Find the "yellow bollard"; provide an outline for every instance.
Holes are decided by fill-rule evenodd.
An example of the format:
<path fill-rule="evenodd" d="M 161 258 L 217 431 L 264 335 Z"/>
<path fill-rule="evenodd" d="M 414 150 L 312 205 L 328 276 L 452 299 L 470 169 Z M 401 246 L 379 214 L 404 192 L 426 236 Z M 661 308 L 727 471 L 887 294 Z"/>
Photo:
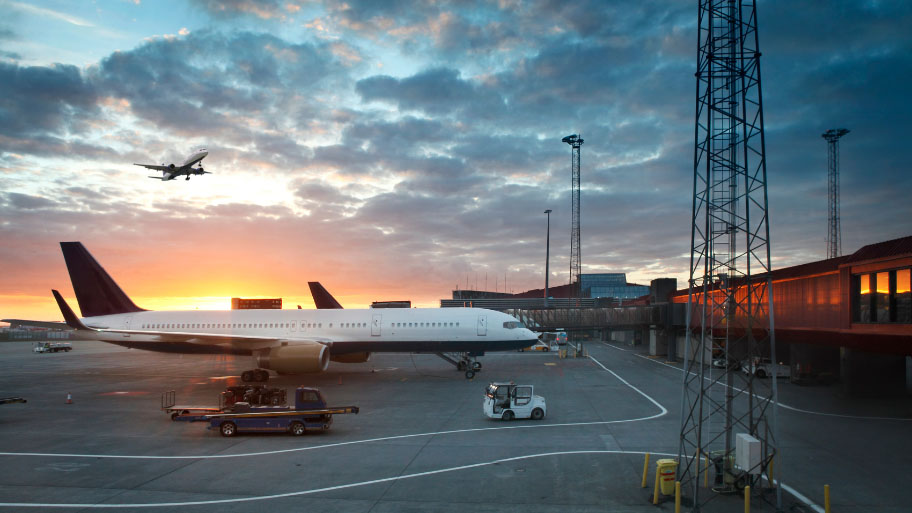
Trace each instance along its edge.
<path fill-rule="evenodd" d="M 749 485 L 744 487 L 744 512 L 746 513 L 750 513 L 750 487 Z"/>
<path fill-rule="evenodd" d="M 656 505 L 658 504 L 659 486 L 660 474 L 657 468 L 654 487 L 653 504 Z"/>
<path fill-rule="evenodd" d="M 675 486 L 675 513 L 680 513 L 681 503 L 681 485 L 680 481 L 676 481 Z"/>
<path fill-rule="evenodd" d="M 825 513 L 830 513 L 830 489 L 828 484 L 827 484 L 825 485 L 824 486 L 824 505 Z"/>
<path fill-rule="evenodd" d="M 709 468 L 710 460 L 709 455 L 705 456 L 704 477 L 704 481 L 703 486 L 704 488 L 708 487 Z"/>
<path fill-rule="evenodd" d="M 650 456 L 649 452 L 645 453 L 645 458 L 643 470 L 642 482 L 641 487 L 644 488 L 647 486 L 648 467 Z"/>

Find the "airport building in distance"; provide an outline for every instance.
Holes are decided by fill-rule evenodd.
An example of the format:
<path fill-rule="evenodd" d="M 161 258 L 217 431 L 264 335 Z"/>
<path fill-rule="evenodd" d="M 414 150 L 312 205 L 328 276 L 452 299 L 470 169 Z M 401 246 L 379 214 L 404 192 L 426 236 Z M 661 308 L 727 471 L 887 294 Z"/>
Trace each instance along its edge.
<path fill-rule="evenodd" d="M 282 309 L 282 298 L 258 299 L 231 298 L 231 310 L 264 309 Z"/>

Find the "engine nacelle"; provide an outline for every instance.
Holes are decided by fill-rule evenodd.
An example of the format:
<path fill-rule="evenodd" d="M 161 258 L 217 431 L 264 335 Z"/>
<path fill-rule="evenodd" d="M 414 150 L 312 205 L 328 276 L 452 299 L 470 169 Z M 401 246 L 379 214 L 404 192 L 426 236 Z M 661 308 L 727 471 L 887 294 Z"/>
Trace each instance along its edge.
<path fill-rule="evenodd" d="M 370 360 L 371 352 L 358 352 L 356 353 L 352 353 L 340 355 L 331 355 L 330 359 L 334 362 L 345 363 L 364 363 Z"/>
<path fill-rule="evenodd" d="M 174 168 L 175 170 L 175 166 L 172 162 L 168 167 L 173 170 Z"/>
<path fill-rule="evenodd" d="M 257 355 L 257 364 L 260 368 L 273 370 L 281 374 L 318 373 L 327 369 L 330 359 L 330 352 L 326 346 L 317 343 L 313 344 L 273 347 Z"/>

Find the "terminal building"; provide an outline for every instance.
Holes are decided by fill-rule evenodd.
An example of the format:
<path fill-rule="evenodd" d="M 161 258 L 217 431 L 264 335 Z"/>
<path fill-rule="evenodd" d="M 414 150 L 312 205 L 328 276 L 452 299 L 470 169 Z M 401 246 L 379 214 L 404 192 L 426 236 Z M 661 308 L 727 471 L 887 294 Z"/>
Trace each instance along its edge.
<path fill-rule="evenodd" d="M 640 302 L 650 294 L 650 287 L 627 282 L 625 273 L 580 274 L 581 298 L 571 298 L 571 287 L 567 284 L 549 287 L 547 303 L 544 297 L 544 289 L 535 289 L 515 294 L 474 290 L 453 290 L 451 299 L 440 300 L 441 307 L 466 307 L 471 306 L 504 311 L 519 308 L 566 308 L 577 307 L 588 308 L 612 306 Z"/>
<path fill-rule="evenodd" d="M 231 298 L 231 309 L 234 310 L 259 309 L 282 309 L 282 298 L 258 299 Z"/>

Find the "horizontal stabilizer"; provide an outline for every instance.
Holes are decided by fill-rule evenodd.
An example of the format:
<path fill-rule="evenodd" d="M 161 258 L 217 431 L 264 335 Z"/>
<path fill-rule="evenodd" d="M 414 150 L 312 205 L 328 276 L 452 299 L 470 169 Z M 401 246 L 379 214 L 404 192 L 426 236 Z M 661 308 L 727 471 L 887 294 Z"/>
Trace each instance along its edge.
<path fill-rule="evenodd" d="M 76 330 L 89 331 L 93 331 L 84 325 L 75 314 L 57 290 L 52 290 L 52 292 L 62 313 L 67 325 Z"/>
<path fill-rule="evenodd" d="M 69 330 L 70 328 L 66 323 L 51 321 L 41 321 L 22 319 L 0 319 L 0 322 L 6 322 L 10 324 L 10 328 L 27 327 L 31 327 L 60 330 Z"/>

